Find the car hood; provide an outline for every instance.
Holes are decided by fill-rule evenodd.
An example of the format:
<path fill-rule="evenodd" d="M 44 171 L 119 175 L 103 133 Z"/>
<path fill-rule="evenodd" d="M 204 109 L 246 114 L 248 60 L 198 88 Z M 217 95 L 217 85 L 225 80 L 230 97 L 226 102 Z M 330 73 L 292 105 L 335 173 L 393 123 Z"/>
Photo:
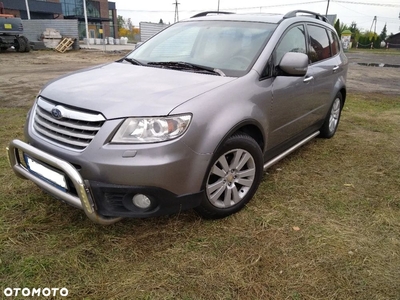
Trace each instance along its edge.
<path fill-rule="evenodd" d="M 49 83 L 41 92 L 41 96 L 59 103 L 100 112 L 108 119 L 132 116 L 156 116 L 167 115 L 177 106 L 197 96 L 235 79 L 230 77 L 225 77 L 174 70 L 140 66 L 115 62 L 109 64 L 83 70 L 66 75 Z"/>

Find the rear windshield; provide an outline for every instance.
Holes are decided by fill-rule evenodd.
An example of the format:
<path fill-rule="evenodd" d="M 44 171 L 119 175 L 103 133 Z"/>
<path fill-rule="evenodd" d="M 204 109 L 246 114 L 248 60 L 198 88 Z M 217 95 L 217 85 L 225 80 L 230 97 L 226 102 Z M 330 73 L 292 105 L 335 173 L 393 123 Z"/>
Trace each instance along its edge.
<path fill-rule="evenodd" d="M 271 36 L 276 27 L 276 24 L 249 22 L 221 21 L 189 21 L 175 24 L 158 34 L 138 48 L 127 57 L 137 60 L 144 64 L 151 62 L 186 62 L 221 70 L 228 76 L 241 76 L 245 74 L 249 71 Z"/>

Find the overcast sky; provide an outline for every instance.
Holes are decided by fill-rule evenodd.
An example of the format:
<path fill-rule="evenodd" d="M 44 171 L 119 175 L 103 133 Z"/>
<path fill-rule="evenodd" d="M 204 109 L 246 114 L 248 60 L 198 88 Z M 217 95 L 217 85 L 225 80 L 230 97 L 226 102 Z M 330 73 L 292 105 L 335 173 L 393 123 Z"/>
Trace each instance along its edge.
<path fill-rule="evenodd" d="M 340 21 L 350 25 L 354 20 L 360 29 L 366 30 L 370 30 L 375 16 L 377 17 L 376 33 L 380 34 L 386 22 L 388 34 L 393 33 L 398 33 L 400 30 L 400 0 L 330 0 L 328 14 L 337 14 Z M 241 13 L 259 12 L 266 13 L 283 13 L 296 9 L 311 10 L 319 13 L 325 15 L 327 7 L 327 0 L 282 0 L 278 1 L 244 0 L 219 0 L 219 6 L 220 10 L 226 10 Z M 174 23 L 175 13 L 175 0 L 149 0 L 145 1 L 121 0 L 110 0 L 116 3 L 118 14 L 126 18 L 131 18 L 133 25 L 138 27 L 140 22 L 157 22 L 161 19 L 166 23 Z M 198 1 L 188 0 L 178 0 L 178 6 L 179 20 L 186 19 L 199 12 L 218 9 L 218 0 L 202 0 Z M 371 30 L 374 31 L 375 23 Z"/>

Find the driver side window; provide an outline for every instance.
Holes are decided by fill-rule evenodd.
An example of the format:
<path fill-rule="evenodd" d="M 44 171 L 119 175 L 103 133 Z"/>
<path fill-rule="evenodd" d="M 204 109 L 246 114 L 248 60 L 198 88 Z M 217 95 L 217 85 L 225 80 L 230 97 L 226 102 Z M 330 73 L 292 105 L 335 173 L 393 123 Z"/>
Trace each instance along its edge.
<path fill-rule="evenodd" d="M 279 44 L 275 50 L 274 59 L 274 65 L 277 66 L 280 62 L 283 56 L 288 52 L 297 52 L 306 54 L 306 44 L 305 29 L 303 25 L 299 25 L 289 29 L 281 40 Z"/>

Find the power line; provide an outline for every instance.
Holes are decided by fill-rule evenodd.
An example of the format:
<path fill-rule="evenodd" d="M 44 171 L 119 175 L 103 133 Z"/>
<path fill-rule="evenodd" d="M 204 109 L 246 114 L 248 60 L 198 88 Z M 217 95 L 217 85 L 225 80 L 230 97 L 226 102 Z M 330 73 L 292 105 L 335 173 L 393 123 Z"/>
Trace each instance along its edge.
<path fill-rule="evenodd" d="M 327 1 L 325 0 L 318 0 L 314 1 L 309 1 L 298 3 L 278 4 L 265 6 L 245 7 L 228 8 L 224 8 L 224 10 L 249 10 L 254 9 L 271 8 L 278 7 L 291 6 L 295 6 L 307 4 L 321 3 L 325 3 Z M 166 13 L 173 12 L 175 11 L 167 10 L 145 10 L 125 9 L 118 9 L 118 11 L 128 11 L 135 12 L 156 13 Z M 201 11 L 201 9 L 197 9 L 193 10 L 181 10 L 181 12 L 189 13 L 189 12 L 193 13 Z M 172 4 L 175 5 L 175 3 Z"/>
<path fill-rule="evenodd" d="M 400 7 L 400 5 L 398 4 L 392 4 L 378 3 L 360 2 L 353 1 L 335 0 L 331 0 L 332 2 L 341 3 L 350 4 L 365 5 L 374 6 L 391 7 Z"/>
<path fill-rule="evenodd" d="M 322 3 L 326 3 L 326 0 L 318 0 L 314 1 L 310 1 L 282 4 L 267 5 L 261 6 L 244 7 L 240 7 L 224 8 L 224 10 L 245 10 L 260 9 L 280 7 L 291 6 L 296 6 L 308 4 Z M 400 7 L 400 5 L 398 4 L 373 3 L 342 0 L 330 0 L 331 2 L 347 4 L 364 5 L 371 6 L 394 7 Z M 166 13 L 173 12 L 178 13 L 177 5 L 179 5 L 176 0 L 176 2 L 172 4 L 175 5 L 175 11 L 167 10 L 145 10 L 123 9 L 117 9 L 120 11 L 145 12 L 150 13 Z M 187 12 L 185 13 L 194 12 L 198 12 L 199 9 L 195 10 L 181 10 L 181 12 Z"/>

